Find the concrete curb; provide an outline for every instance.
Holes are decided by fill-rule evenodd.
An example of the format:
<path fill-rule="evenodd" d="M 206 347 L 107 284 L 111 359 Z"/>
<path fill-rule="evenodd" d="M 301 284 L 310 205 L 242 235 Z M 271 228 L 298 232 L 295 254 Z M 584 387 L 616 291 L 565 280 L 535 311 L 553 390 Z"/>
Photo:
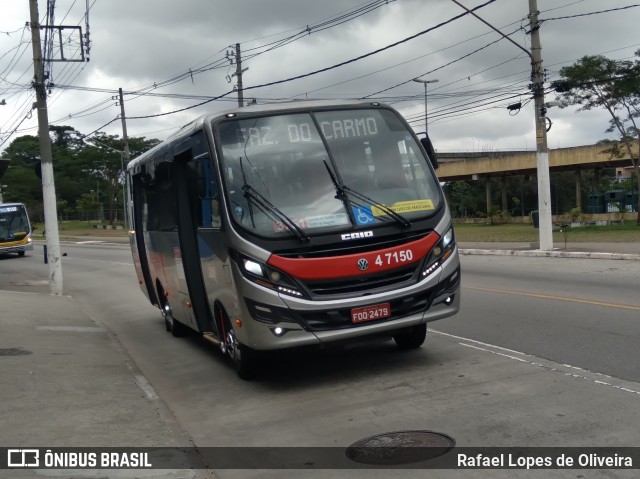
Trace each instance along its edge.
<path fill-rule="evenodd" d="M 597 252 L 576 252 L 553 250 L 555 251 L 529 250 L 510 250 L 488 249 L 459 249 L 460 255 L 485 255 L 508 256 L 539 257 L 569 258 L 592 259 L 627 260 L 640 261 L 640 254 L 611 253 Z"/>

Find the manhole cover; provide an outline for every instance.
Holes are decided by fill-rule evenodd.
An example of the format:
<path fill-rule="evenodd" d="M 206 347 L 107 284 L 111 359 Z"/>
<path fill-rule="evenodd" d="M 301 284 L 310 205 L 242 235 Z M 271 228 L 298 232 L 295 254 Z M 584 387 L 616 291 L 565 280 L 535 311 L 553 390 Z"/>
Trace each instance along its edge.
<path fill-rule="evenodd" d="M 455 446 L 455 441 L 450 437 L 444 434 L 430 431 L 400 431 L 380 434 L 359 440 L 348 447 L 345 454 L 350 459 L 359 463 L 373 465 L 394 465 L 409 464 L 429 460 L 444 455 Z"/>
<path fill-rule="evenodd" d="M 0 356 L 13 356 L 28 355 L 32 354 L 32 352 L 23 348 L 19 347 L 17 348 L 0 348 Z"/>

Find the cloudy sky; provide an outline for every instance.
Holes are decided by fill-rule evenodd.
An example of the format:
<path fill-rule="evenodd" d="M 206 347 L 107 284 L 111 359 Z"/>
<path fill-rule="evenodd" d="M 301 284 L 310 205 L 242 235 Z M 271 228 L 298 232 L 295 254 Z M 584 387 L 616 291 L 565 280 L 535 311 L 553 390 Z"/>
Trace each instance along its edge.
<path fill-rule="evenodd" d="M 437 81 L 428 88 L 429 133 L 438 151 L 485 151 L 535 148 L 535 138 L 532 102 L 528 89 L 531 68 L 528 56 L 470 14 L 439 27 L 443 23 L 465 12 L 451 0 L 152 0 L 55 0 L 55 25 L 80 26 L 86 33 L 85 14 L 89 5 L 90 62 L 52 63 L 49 117 L 51 124 L 70 126 L 85 134 L 99 130 L 121 136 L 120 109 L 114 98 L 119 87 L 124 89 L 128 134 L 162 139 L 200 114 L 237 107 L 234 68 L 226 54 L 232 44 L 241 43 L 244 74 L 245 99 L 263 103 L 286 99 L 335 99 L 369 97 L 391 104 L 405 116 L 417 132 L 424 131 L 424 86 L 409 80 L 418 77 Z M 584 14 L 636 5 L 632 0 L 538 0 L 544 61 L 549 81 L 557 79 L 559 69 L 586 55 L 601 54 L 613 59 L 631 59 L 640 47 L 640 7 L 590 15 Z M 30 85 L 33 74 L 30 32 L 24 25 L 29 19 L 29 0 L 0 0 L 0 104 L 0 151 L 19 135 L 36 134 L 36 115 L 27 118 L 35 97 Z M 606 137 L 607 115 L 600 111 L 575 113 L 575 109 L 550 108 L 548 115 L 553 124 L 548 136 L 550 148 L 591 144 Z M 527 49 L 531 45 L 527 30 L 528 0 L 496 0 L 475 12 Z M 433 30 L 375 55 L 297 80 L 260 88 L 251 87 L 317 71 L 362 56 L 432 28 Z M 78 58 L 78 36 L 69 29 L 64 30 L 64 50 L 67 58 Z M 505 106 L 522 101 L 522 110 L 510 113 Z M 487 0 L 460 0 L 470 9 Z M 45 18 L 47 1 L 39 0 L 40 19 Z M 225 96 L 198 107 L 188 108 L 230 92 Z M 54 43 L 52 52 L 59 58 L 60 44 Z"/>

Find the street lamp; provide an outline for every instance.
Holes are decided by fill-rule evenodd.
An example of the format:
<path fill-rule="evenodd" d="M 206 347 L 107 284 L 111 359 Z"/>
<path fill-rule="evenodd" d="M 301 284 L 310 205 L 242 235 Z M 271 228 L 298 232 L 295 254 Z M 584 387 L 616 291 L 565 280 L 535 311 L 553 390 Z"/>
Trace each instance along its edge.
<path fill-rule="evenodd" d="M 427 85 L 432 83 L 436 83 L 440 80 L 436 79 L 432 80 L 423 80 L 419 78 L 416 78 L 412 81 L 424 84 L 424 91 L 425 91 L 424 95 L 425 117 L 425 132 L 428 136 L 428 124 L 427 103 L 428 92 L 427 89 Z"/>

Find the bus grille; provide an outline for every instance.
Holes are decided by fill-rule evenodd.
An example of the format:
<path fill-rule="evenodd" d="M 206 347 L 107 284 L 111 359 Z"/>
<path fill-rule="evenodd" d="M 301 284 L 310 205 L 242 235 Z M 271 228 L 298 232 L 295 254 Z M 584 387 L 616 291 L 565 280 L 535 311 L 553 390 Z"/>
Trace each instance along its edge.
<path fill-rule="evenodd" d="M 319 281 L 306 281 L 304 284 L 309 291 L 316 295 L 322 296 L 331 295 L 350 294 L 364 292 L 376 292 L 376 290 L 392 286 L 396 286 L 403 283 L 415 282 L 415 278 L 416 264 L 406 267 L 382 273 L 364 276 L 359 276 L 350 278 L 334 279 Z"/>

